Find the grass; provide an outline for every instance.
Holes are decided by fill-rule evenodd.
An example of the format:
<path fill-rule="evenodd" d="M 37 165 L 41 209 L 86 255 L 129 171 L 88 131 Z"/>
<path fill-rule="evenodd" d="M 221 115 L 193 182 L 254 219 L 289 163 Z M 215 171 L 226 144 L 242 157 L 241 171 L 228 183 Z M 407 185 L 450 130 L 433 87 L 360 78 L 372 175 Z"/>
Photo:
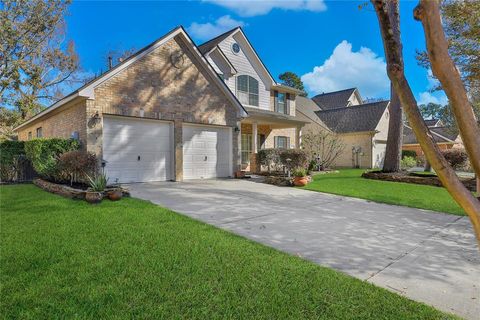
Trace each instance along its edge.
<path fill-rule="evenodd" d="M 141 200 L 127 198 L 117 202 L 104 201 L 99 206 L 66 199 L 44 192 L 32 185 L 0 186 L 1 204 L 1 268 L 0 279 L 2 296 L 0 310 L 1 318 L 44 319 L 75 318 L 208 319 L 284 319 L 288 318 L 333 319 L 449 319 L 454 318 L 432 308 L 332 270 L 277 251 Z"/>
<path fill-rule="evenodd" d="M 405 183 L 382 181 L 362 178 L 361 175 L 364 169 L 346 169 L 336 173 L 321 174 L 314 176 L 314 181 L 304 188 L 310 190 L 348 196 L 370 200 L 376 202 L 406 206 L 443 212 L 459 215 L 465 215 L 463 209 L 455 202 L 447 191 L 443 188 L 432 186 Z"/>

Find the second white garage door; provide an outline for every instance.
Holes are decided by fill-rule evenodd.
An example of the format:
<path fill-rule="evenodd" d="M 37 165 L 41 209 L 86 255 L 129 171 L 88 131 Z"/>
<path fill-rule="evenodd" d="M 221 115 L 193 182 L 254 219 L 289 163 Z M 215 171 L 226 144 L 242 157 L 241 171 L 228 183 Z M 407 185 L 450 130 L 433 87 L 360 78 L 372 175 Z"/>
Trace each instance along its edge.
<path fill-rule="evenodd" d="M 183 171 L 184 179 L 198 179 L 224 177 L 228 177 L 232 175 L 231 168 L 232 151 L 231 144 L 231 132 L 230 128 L 226 128 L 207 126 L 183 125 Z"/>
<path fill-rule="evenodd" d="M 162 121 L 113 116 L 104 116 L 103 135 L 103 157 L 107 162 L 105 170 L 111 184 L 117 181 L 121 183 L 137 182 L 160 181 L 169 180 L 173 178 L 172 171 L 173 158 L 172 147 L 173 128 L 171 124 Z"/>

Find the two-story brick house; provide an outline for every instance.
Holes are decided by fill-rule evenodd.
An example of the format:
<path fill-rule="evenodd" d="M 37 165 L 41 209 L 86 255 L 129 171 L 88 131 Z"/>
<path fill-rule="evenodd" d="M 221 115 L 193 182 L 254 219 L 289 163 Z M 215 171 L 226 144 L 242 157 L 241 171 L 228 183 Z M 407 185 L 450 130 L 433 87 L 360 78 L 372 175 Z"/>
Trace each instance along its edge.
<path fill-rule="evenodd" d="M 299 145 L 300 129 L 305 122 L 295 119 L 295 99 L 297 90 L 277 84 L 256 54 L 240 28 L 236 28 L 198 47 L 182 27 L 178 27 L 106 72 L 33 117 L 16 128 L 20 141 L 40 137 L 58 137 L 79 139 L 84 150 L 96 153 L 111 181 L 136 182 L 224 177 L 232 177 L 237 170 L 249 168 L 250 161 L 259 148 L 268 147 L 290 148 Z"/>

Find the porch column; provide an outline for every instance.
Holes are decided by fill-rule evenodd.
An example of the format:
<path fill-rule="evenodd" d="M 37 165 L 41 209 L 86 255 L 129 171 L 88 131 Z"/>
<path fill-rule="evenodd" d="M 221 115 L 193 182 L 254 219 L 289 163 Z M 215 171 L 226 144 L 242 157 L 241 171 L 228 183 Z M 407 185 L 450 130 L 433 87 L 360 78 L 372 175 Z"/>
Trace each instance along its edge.
<path fill-rule="evenodd" d="M 256 154 L 258 151 L 257 141 L 258 133 L 257 123 L 255 122 L 253 122 L 252 125 L 252 153 Z"/>
<path fill-rule="evenodd" d="M 296 148 L 300 148 L 301 144 L 302 127 L 298 126 L 296 129 L 295 134 L 295 146 Z"/>

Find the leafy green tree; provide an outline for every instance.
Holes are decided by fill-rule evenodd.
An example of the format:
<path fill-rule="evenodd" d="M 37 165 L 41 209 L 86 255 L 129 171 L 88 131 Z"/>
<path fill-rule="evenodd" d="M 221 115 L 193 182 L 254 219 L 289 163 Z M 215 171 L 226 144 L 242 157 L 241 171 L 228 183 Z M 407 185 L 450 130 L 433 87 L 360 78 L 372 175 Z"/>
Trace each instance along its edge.
<path fill-rule="evenodd" d="M 301 96 L 306 96 L 304 85 L 302 81 L 298 75 L 292 72 L 288 71 L 279 75 L 279 78 L 282 82 L 282 84 L 295 88 L 304 92 L 305 93 Z"/>
<path fill-rule="evenodd" d="M 445 33 L 448 43 L 449 53 L 461 74 L 462 79 L 469 94 L 470 99 L 477 117 L 480 115 L 480 1 L 476 0 L 466 0 L 462 1 L 446 0 L 442 2 L 441 9 L 442 21 Z M 417 60 L 420 65 L 430 70 L 431 67 L 427 52 L 417 52 Z M 445 109 L 443 113 L 451 118 L 451 111 Z M 431 89 L 440 91 L 442 86 L 439 85 Z M 454 121 L 446 121 L 446 124 L 450 124 L 454 126 Z"/>
<path fill-rule="evenodd" d="M 17 0 L 0 0 L 0 102 L 2 126 L 6 125 L 10 126 L 29 118 L 41 110 L 44 106 L 60 99 L 63 95 L 63 91 L 76 83 L 81 83 L 77 73 L 79 69 L 79 60 L 74 47 L 74 42 L 65 42 L 65 23 L 64 16 L 71 1 L 45 0 Z"/>

